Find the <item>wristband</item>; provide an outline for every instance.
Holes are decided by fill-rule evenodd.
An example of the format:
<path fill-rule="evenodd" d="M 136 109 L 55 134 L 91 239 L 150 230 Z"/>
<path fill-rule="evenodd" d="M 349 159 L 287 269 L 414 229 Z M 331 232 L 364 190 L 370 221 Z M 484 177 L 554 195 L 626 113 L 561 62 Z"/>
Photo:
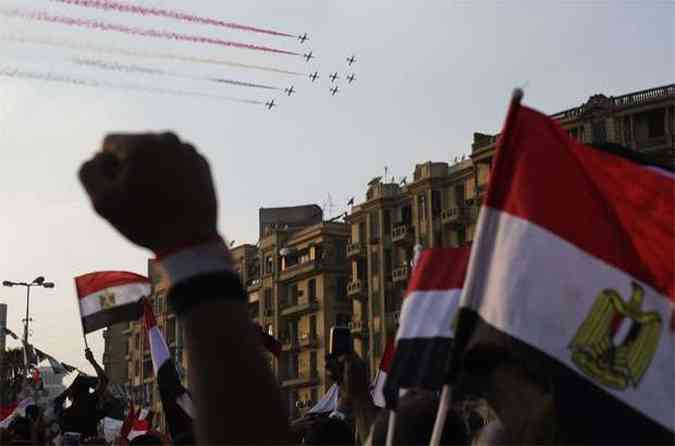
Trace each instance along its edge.
<path fill-rule="evenodd" d="M 227 300 L 246 301 L 246 295 L 243 290 L 238 274 L 233 270 L 230 254 L 224 242 L 220 242 L 195 246 L 161 259 L 155 265 L 154 271 L 158 276 L 159 280 L 169 287 L 168 299 L 169 303 L 176 313 L 180 315 L 206 301 L 215 300 Z"/>

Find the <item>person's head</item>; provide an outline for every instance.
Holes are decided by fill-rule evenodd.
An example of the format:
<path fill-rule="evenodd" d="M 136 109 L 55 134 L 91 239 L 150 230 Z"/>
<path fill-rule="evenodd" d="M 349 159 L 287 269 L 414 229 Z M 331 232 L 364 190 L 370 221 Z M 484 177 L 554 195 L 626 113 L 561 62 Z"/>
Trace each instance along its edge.
<path fill-rule="evenodd" d="M 394 438 L 394 445 L 414 445 L 429 444 L 435 421 L 439 403 L 439 398 L 430 392 L 416 392 L 412 391 L 400 398 L 398 405 Z M 449 410 L 441 439 L 441 444 L 448 445 L 460 445 L 468 444 L 469 439 L 465 423 L 461 416 L 453 410 Z M 373 431 L 373 445 L 386 445 L 389 411 L 381 411 L 376 419 Z"/>
<path fill-rule="evenodd" d="M 323 418 L 313 423 L 306 432 L 304 437 L 303 444 L 310 445 L 346 445 L 353 444 L 354 440 L 354 434 L 349 424 L 341 419 L 335 418 Z"/>
<path fill-rule="evenodd" d="M 129 446 L 142 445 L 162 445 L 163 443 L 162 438 L 155 434 L 150 433 L 146 433 L 138 436 L 134 438 L 129 442 Z"/>

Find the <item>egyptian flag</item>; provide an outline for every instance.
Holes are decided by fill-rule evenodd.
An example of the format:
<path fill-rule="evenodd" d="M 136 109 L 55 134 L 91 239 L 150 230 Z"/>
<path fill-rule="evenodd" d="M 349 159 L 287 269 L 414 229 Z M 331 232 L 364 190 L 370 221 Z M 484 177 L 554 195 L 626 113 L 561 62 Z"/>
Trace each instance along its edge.
<path fill-rule="evenodd" d="M 323 414 L 330 413 L 336 410 L 338 401 L 339 393 L 339 387 L 337 382 L 330 387 L 326 393 L 307 413 L 310 414 Z"/>
<path fill-rule="evenodd" d="M 551 393 L 557 428 L 567 444 L 674 444 L 675 402 L 675 336 L 672 321 L 675 305 L 674 178 L 671 173 L 643 165 L 573 141 L 559 125 L 545 115 L 521 105 L 517 96 L 512 103 L 498 147 L 485 204 L 481 211 L 461 303 L 450 378 L 471 390 L 485 389 L 491 370 L 502 362 L 524 364 L 531 378 Z M 518 411 L 519 407 L 511 404 L 507 410 Z"/>
<path fill-rule="evenodd" d="M 459 302 L 469 260 L 470 247 L 428 249 L 421 252 L 415 265 L 402 306 L 399 327 L 397 331 L 395 352 L 384 389 L 384 394 L 388 408 L 395 409 L 400 391 L 414 387 L 440 391 L 444 383 L 446 362 L 452 347 L 453 325 L 458 312 Z"/>
<path fill-rule="evenodd" d="M 22 417 L 26 417 L 26 408 L 30 406 L 36 404 L 32 398 L 25 398 L 13 407 L 13 410 L 0 421 L 0 429 L 7 429 L 16 418 Z"/>
<path fill-rule="evenodd" d="M 152 361 L 168 428 L 172 438 L 176 438 L 177 435 L 188 432 L 192 432 L 194 411 L 191 398 L 188 392 L 182 385 L 174 362 L 171 358 L 167 344 L 161 331 L 157 325 L 149 299 L 143 299 L 145 318 L 145 325 L 149 342 Z"/>
<path fill-rule="evenodd" d="M 115 271 L 105 271 L 103 272 L 94 272 L 76 277 L 75 282 L 79 303 L 79 307 L 85 334 L 117 323 L 133 321 L 141 316 L 138 303 L 142 297 L 150 295 L 151 285 L 148 278 L 131 272 Z"/>
<path fill-rule="evenodd" d="M 385 387 L 393 359 L 395 355 L 395 347 L 393 339 L 389 339 L 382 357 L 380 363 L 375 379 L 371 386 L 371 396 L 374 404 L 379 407 L 384 408 L 386 404 L 384 392 Z"/>

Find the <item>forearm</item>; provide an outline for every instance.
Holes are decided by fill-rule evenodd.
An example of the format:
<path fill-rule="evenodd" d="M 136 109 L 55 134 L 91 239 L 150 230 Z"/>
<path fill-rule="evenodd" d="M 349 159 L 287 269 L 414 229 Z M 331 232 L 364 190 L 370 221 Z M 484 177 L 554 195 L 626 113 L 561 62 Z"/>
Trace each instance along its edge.
<path fill-rule="evenodd" d="M 245 302 L 223 301 L 211 301 L 194 308 L 183 317 L 186 334 L 186 343 L 190 360 L 189 375 L 189 387 L 194 396 L 197 414 L 196 421 L 199 444 L 221 445 L 228 444 L 274 444 L 289 442 L 291 437 L 279 390 L 260 350 L 259 339 L 248 317 Z"/>

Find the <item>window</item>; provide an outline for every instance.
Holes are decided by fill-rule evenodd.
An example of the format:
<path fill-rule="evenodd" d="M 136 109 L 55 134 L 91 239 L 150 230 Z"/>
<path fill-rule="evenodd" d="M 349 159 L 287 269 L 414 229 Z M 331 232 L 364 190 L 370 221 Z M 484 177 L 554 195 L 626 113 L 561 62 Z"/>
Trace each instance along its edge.
<path fill-rule="evenodd" d="M 339 276 L 337 277 L 336 278 L 336 300 L 345 300 L 346 298 L 346 277 L 344 276 Z"/>
<path fill-rule="evenodd" d="M 373 252 L 371 255 L 371 273 L 374 275 L 380 274 L 379 273 L 380 266 L 379 261 L 379 257 L 378 252 Z"/>
<path fill-rule="evenodd" d="M 310 374 L 313 375 L 317 373 L 318 365 L 318 356 L 316 351 L 312 351 L 310 354 Z"/>
<path fill-rule="evenodd" d="M 661 109 L 652 111 L 647 114 L 648 134 L 648 138 L 657 138 L 665 136 L 665 109 Z"/>
<path fill-rule="evenodd" d="M 150 358 L 146 358 L 143 362 L 143 378 L 149 378 L 153 376 L 153 370 L 152 361 Z"/>
<path fill-rule="evenodd" d="M 310 400 L 311 404 L 316 404 L 318 401 L 318 391 L 316 387 L 312 387 L 310 391 Z"/>
<path fill-rule="evenodd" d="M 434 190 L 433 189 L 431 198 L 432 202 L 432 216 L 435 218 L 439 217 L 441 213 L 441 195 L 440 191 L 436 190 Z"/>
<path fill-rule="evenodd" d="M 384 235 L 388 237 L 391 233 L 391 210 L 387 209 L 386 208 L 383 212 L 383 227 Z"/>
<path fill-rule="evenodd" d="M 592 143 L 605 143 L 607 140 L 607 131 L 606 124 L 604 120 L 599 120 L 592 123 L 591 127 L 592 137 Z"/>
<path fill-rule="evenodd" d="M 309 321 L 309 334 L 310 338 L 315 339 L 317 335 L 317 319 L 316 315 L 311 315 Z"/>
<path fill-rule="evenodd" d="M 287 304 L 289 305 L 293 305 L 297 302 L 298 292 L 298 288 L 297 284 L 291 284 L 289 288 L 289 294 L 287 298 Z"/>
<path fill-rule="evenodd" d="M 391 275 L 392 265 L 392 253 L 391 249 L 385 249 L 384 252 L 384 272 L 385 276 L 387 276 Z"/>
<path fill-rule="evenodd" d="M 465 244 L 466 240 L 466 231 L 463 227 L 457 230 L 457 246 L 462 246 Z"/>
<path fill-rule="evenodd" d="M 271 310 L 273 306 L 272 303 L 272 289 L 270 288 L 265 288 L 264 291 L 264 301 L 265 311 Z"/>
<path fill-rule="evenodd" d="M 373 354 L 375 357 L 379 357 L 381 353 L 381 334 L 379 333 L 375 333 L 373 337 Z"/>
<path fill-rule="evenodd" d="M 405 224 L 410 224 L 412 221 L 412 210 L 410 205 L 405 205 L 401 210 L 401 222 Z"/>
<path fill-rule="evenodd" d="M 370 214 L 370 235 L 371 239 L 375 239 L 379 238 L 379 214 L 376 212 L 374 212 Z"/>
<path fill-rule="evenodd" d="M 175 318 L 170 318 L 167 320 L 166 327 L 166 334 L 167 342 L 170 344 L 176 341 L 176 322 Z"/>
<path fill-rule="evenodd" d="M 426 197 L 424 194 L 420 194 L 419 196 L 418 194 L 418 203 L 419 217 L 420 221 L 425 221 L 427 217 L 427 206 Z"/>
<path fill-rule="evenodd" d="M 365 222 L 361 221 L 363 222 L 359 222 L 358 227 L 358 242 L 362 244 L 366 242 L 366 226 Z"/>
<path fill-rule="evenodd" d="M 265 257 L 265 273 L 267 274 L 271 274 L 273 271 L 273 257 L 270 255 L 269 255 Z"/>
<path fill-rule="evenodd" d="M 133 373 L 135 377 L 139 377 L 140 375 L 140 362 L 139 360 L 135 360 L 134 363 L 134 369 Z"/>
<path fill-rule="evenodd" d="M 139 350 L 142 348 L 140 336 L 140 333 L 136 333 L 134 336 L 134 341 L 135 347 L 138 351 Z"/>
<path fill-rule="evenodd" d="M 308 282 L 308 297 L 309 301 L 315 301 L 317 297 L 316 292 L 316 279 L 309 279 Z"/>

